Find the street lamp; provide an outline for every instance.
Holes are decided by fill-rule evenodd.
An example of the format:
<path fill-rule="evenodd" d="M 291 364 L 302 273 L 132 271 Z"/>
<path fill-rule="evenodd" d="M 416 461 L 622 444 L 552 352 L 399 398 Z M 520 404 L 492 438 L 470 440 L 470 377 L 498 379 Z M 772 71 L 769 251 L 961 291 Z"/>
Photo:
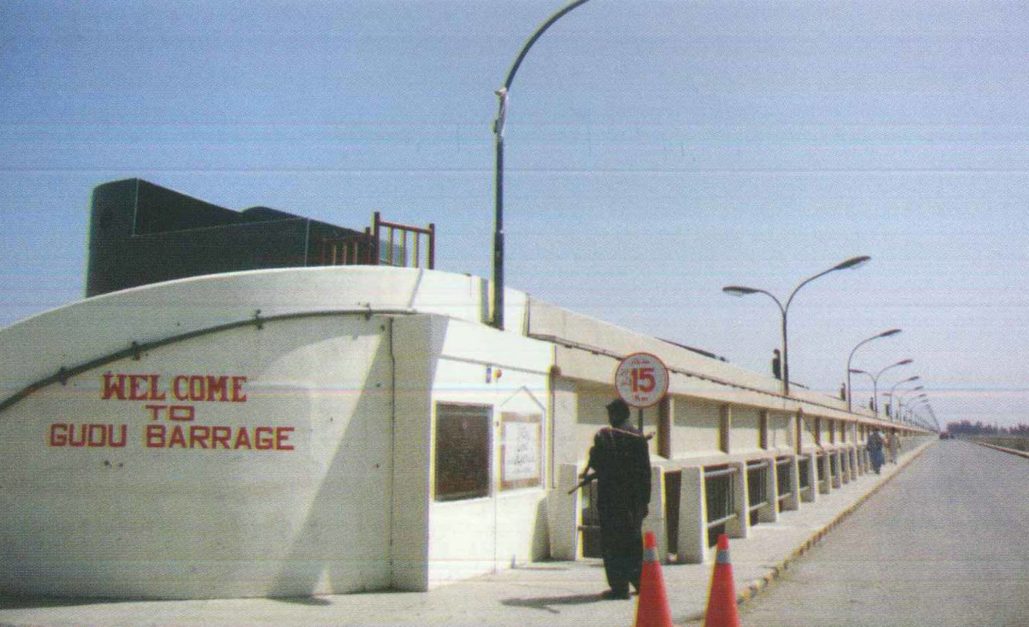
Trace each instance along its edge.
<path fill-rule="evenodd" d="M 925 390 L 923 385 L 909 390 L 904 390 L 897 394 L 896 399 L 897 415 L 901 416 L 905 408 L 903 402 L 907 393 Z M 909 413 L 915 407 L 921 402 L 928 402 L 928 395 L 924 393 L 911 398 L 907 407 Z"/>
<path fill-rule="evenodd" d="M 873 382 L 873 397 L 872 408 L 875 413 L 876 418 L 878 418 L 877 382 L 879 377 L 886 371 L 895 367 L 911 364 L 914 361 L 910 358 L 899 361 L 884 368 L 874 375 L 872 373 L 858 369 L 850 369 L 849 372 L 859 374 L 865 374 L 872 378 Z"/>
<path fill-rule="evenodd" d="M 898 386 L 908 382 L 911 382 L 920 380 L 920 377 L 916 375 L 903 380 L 899 381 L 892 386 L 888 395 L 890 398 L 891 405 L 893 402 L 894 396 L 894 392 Z M 914 389 L 925 389 L 920 386 L 919 387 Z"/>
<path fill-rule="evenodd" d="M 789 395 L 789 373 L 787 327 L 787 315 L 789 307 L 796 293 L 804 286 L 814 280 L 829 273 L 839 270 L 857 268 L 870 260 L 870 256 L 859 256 L 844 261 L 824 271 L 806 279 L 795 288 L 788 298 L 785 305 L 775 296 L 766 290 L 742 286 L 727 286 L 723 288 L 723 292 L 738 297 L 758 293 L 767 295 L 777 304 L 781 312 L 782 340 L 782 377 L 784 394 Z"/>
<path fill-rule="evenodd" d="M 892 336 L 901 332 L 901 329 L 897 328 L 889 330 L 868 338 L 857 344 L 851 352 L 847 364 L 847 402 L 848 412 L 852 411 L 851 371 L 851 361 L 857 349 L 863 345 L 873 340 Z"/>
<path fill-rule="evenodd" d="M 511 67 L 504 83 L 495 93 L 498 98 L 498 114 L 493 126 L 495 138 L 495 222 L 493 260 L 493 312 L 491 325 L 500 330 L 504 330 L 504 240 L 503 217 L 503 168 L 504 146 L 503 135 L 506 117 L 508 94 L 516 73 L 529 50 L 548 28 L 559 19 L 588 0 L 575 0 L 548 18 L 535 32 L 523 47 Z"/>

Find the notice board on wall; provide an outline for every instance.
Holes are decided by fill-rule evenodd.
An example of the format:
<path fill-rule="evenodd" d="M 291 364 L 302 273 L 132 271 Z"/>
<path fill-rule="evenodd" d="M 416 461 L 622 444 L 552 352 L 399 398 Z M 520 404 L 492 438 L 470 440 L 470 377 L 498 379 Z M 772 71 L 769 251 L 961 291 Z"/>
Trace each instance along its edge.
<path fill-rule="evenodd" d="M 541 486 L 542 450 L 542 415 L 505 412 L 501 416 L 500 430 L 501 448 L 500 470 L 502 490 Z"/>
<path fill-rule="evenodd" d="M 435 448 L 435 501 L 447 501 L 484 497 L 490 494 L 491 407 L 487 406 L 448 404 L 439 403 L 437 407 Z"/>

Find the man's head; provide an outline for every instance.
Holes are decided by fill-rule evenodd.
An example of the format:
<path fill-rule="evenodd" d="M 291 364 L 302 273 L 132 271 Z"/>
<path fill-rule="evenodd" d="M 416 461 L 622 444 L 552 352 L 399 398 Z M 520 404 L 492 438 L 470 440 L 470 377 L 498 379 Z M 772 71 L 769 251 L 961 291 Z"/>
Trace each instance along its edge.
<path fill-rule="evenodd" d="M 608 412 L 609 423 L 613 426 L 616 426 L 623 423 L 628 420 L 630 413 L 629 407 L 623 399 L 618 398 L 609 403 L 606 407 Z"/>

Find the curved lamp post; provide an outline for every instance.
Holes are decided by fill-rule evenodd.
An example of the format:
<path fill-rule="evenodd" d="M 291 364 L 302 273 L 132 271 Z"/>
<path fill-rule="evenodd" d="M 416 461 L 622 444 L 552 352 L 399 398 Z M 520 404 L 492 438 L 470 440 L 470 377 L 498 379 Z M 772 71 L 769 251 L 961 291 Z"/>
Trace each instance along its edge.
<path fill-rule="evenodd" d="M 895 367 L 911 364 L 913 360 L 908 358 L 887 366 L 874 375 L 872 373 L 858 369 L 851 369 L 850 372 L 857 374 L 865 374 L 872 378 L 873 384 L 873 399 L 872 408 L 875 414 L 876 418 L 878 418 L 878 407 L 877 386 L 878 378 L 886 371 Z"/>
<path fill-rule="evenodd" d="M 913 416 L 915 411 L 923 407 L 928 407 L 929 405 L 928 396 L 922 395 L 912 401 L 912 403 L 906 408 L 906 410 L 909 416 Z"/>
<path fill-rule="evenodd" d="M 924 392 L 924 386 L 920 386 L 907 390 L 903 390 L 897 394 L 896 399 L 897 416 L 902 416 L 904 409 L 908 409 L 909 411 L 923 401 L 927 401 L 928 397 Z M 923 393 L 910 399 L 905 398 L 908 393 L 923 391 Z M 904 406 L 904 401 L 908 401 L 907 407 Z"/>
<path fill-rule="evenodd" d="M 808 278 L 801 282 L 792 292 L 786 301 L 785 305 L 775 296 L 766 290 L 742 286 L 727 286 L 723 288 L 723 292 L 738 297 L 758 293 L 768 295 L 778 306 L 781 313 L 782 339 L 782 377 L 784 394 L 789 395 L 789 373 L 787 327 L 787 316 L 789 307 L 796 293 L 803 287 L 814 280 L 832 272 L 839 270 L 857 268 L 870 260 L 870 256 L 859 256 L 844 261 L 822 272 Z"/>
<path fill-rule="evenodd" d="M 890 389 L 890 391 L 887 395 L 891 398 L 890 399 L 891 404 L 894 404 L 894 394 L 897 387 L 903 384 L 908 382 L 919 381 L 920 377 L 916 375 L 899 381 L 894 384 Z M 913 390 L 922 389 L 925 387 L 919 386 Z M 895 414 L 894 415 L 899 417 L 899 414 Z"/>
<path fill-rule="evenodd" d="M 900 328 L 894 328 L 863 340 L 855 346 L 848 357 L 847 366 L 847 402 L 848 412 L 852 412 L 851 373 L 851 362 L 854 355 L 858 348 L 867 343 L 873 340 L 892 336 L 901 332 Z"/>
<path fill-rule="evenodd" d="M 503 166 L 504 146 L 503 135 L 506 116 L 508 93 L 516 73 L 529 50 L 548 28 L 567 13 L 589 0 L 575 0 L 548 18 L 535 32 L 523 47 L 510 68 L 503 86 L 495 92 L 499 100 L 497 117 L 493 126 L 495 138 L 495 222 L 493 260 L 493 312 L 491 325 L 499 330 L 504 330 L 504 240 L 503 217 Z"/>

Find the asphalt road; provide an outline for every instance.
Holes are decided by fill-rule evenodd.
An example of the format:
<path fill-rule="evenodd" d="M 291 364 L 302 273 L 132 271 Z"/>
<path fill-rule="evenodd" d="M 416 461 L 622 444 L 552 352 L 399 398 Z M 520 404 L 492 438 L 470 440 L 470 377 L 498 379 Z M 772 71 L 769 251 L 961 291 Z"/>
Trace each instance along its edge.
<path fill-rule="evenodd" d="M 744 626 L 867 625 L 972 626 L 1029 626 L 1029 460 L 965 442 L 944 441 L 931 448 L 884 487 L 805 556 L 793 563 L 777 582 L 742 606 L 741 621 Z"/>

